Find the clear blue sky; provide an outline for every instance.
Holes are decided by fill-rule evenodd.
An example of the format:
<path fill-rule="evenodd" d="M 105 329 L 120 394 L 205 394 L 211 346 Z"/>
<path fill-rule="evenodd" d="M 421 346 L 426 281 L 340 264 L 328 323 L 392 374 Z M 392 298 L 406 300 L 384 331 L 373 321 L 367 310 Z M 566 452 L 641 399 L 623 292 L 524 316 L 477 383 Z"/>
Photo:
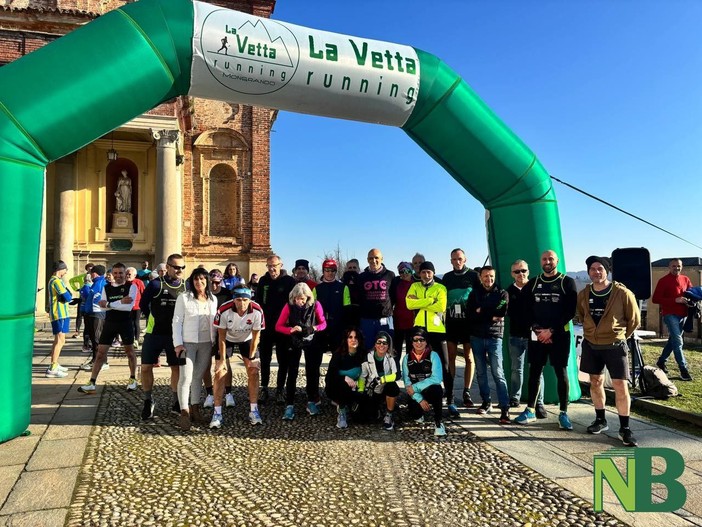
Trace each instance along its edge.
<path fill-rule="evenodd" d="M 273 18 L 298 25 L 414 46 L 438 56 L 457 72 L 538 157 L 549 173 L 702 246 L 699 209 L 702 201 L 702 5 L 698 0 L 646 1 L 555 1 L 446 0 L 442 2 L 358 0 L 351 1 L 278 0 Z M 290 269 L 297 258 L 307 258 L 319 265 L 324 254 L 339 245 L 347 258 L 356 257 L 364 264 L 368 249 L 379 246 L 390 269 L 419 251 L 435 263 L 438 273 L 450 270 L 449 253 L 457 245 L 467 250 L 469 266 L 481 265 L 488 255 L 483 207 L 398 128 L 280 112 L 272 133 L 271 190 L 271 243 Z M 589 254 L 608 255 L 617 247 L 648 247 L 653 258 L 702 255 L 700 250 L 555 183 L 559 204 L 567 270 L 582 270 Z"/>

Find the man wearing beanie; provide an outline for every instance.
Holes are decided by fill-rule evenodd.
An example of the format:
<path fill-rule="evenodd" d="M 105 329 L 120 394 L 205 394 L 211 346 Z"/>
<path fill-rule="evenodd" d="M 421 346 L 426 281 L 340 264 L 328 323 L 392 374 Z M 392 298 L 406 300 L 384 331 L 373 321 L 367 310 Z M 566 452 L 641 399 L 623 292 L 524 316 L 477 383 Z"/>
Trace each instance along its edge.
<path fill-rule="evenodd" d="M 317 284 L 310 276 L 309 273 L 310 269 L 309 265 L 309 261 L 304 259 L 299 259 L 295 261 L 295 266 L 293 270 L 293 274 L 296 282 L 303 282 L 307 284 L 311 290 L 314 290 Z"/>
<path fill-rule="evenodd" d="M 531 328 L 537 339 L 529 341 L 528 356 L 530 367 L 528 383 L 528 397 L 527 408 L 513 421 L 518 424 L 526 424 L 536 421 L 535 404 L 539 388 L 539 379 L 547 362 L 550 362 L 556 377 L 560 411 L 558 420 L 560 430 L 573 430 L 572 424 L 567 414 L 569 386 L 567 368 L 570 352 L 571 335 L 569 325 L 575 314 L 577 298 L 577 290 L 575 282 L 572 278 L 558 271 L 557 267 L 559 260 L 558 256 L 552 249 L 542 252 L 541 259 L 542 273 L 529 281 L 526 286 L 528 293 L 527 301 L 530 306 L 531 318 Z"/>
<path fill-rule="evenodd" d="M 459 417 L 460 415 L 454 402 L 453 389 L 453 376 L 449 369 L 444 316 L 447 304 L 447 292 L 445 287 L 435 281 L 434 276 L 435 270 L 432 262 L 426 261 L 420 264 L 420 281 L 412 284 L 407 294 L 406 303 L 408 309 L 416 311 L 414 326 L 424 328 L 427 332 L 430 345 L 440 358 L 443 370 L 443 381 L 446 394 L 447 408 L 451 417 Z"/>
<path fill-rule="evenodd" d="M 65 342 L 66 334 L 69 333 L 69 325 L 70 321 L 69 317 L 68 306 L 72 299 L 72 295 L 67 289 L 62 280 L 66 274 L 68 269 L 67 265 L 64 261 L 60 260 L 53 264 L 53 272 L 48 284 L 47 288 L 49 292 L 49 312 L 54 339 L 51 348 L 51 363 L 45 374 L 45 377 L 62 378 L 67 376 L 67 369 L 59 365 L 59 357 Z"/>
<path fill-rule="evenodd" d="M 615 403 L 619 419 L 619 437 L 625 446 L 636 447 L 637 443 L 629 427 L 630 401 L 628 386 L 629 368 L 627 339 L 632 336 L 640 322 L 640 313 L 635 296 L 622 283 L 609 281 L 608 276 L 611 266 L 608 258 L 595 256 L 590 256 L 586 261 L 587 270 L 592 283 L 578 293 L 577 300 L 576 319 L 582 322 L 584 336 L 580 366 L 580 370 L 590 375 L 590 391 L 596 414 L 596 420 L 586 429 L 589 434 L 599 434 L 609 429 L 605 414 L 604 368 L 609 371 L 615 393 Z"/>

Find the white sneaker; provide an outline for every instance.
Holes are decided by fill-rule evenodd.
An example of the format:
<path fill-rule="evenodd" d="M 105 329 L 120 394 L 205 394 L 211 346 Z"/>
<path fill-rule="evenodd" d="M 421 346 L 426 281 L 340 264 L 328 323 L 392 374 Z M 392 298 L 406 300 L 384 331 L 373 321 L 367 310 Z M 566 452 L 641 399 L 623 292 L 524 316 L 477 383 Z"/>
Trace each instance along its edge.
<path fill-rule="evenodd" d="M 210 422 L 209 427 L 211 429 L 217 428 L 217 429 L 221 428 L 223 422 L 223 418 L 221 414 L 215 413 L 214 413 Z"/>
<path fill-rule="evenodd" d="M 93 365 L 94 364 L 92 360 L 92 359 L 87 361 L 80 366 L 80 370 L 87 371 L 92 371 Z"/>
<path fill-rule="evenodd" d="M 212 408 L 214 405 L 214 399 L 213 395 L 207 395 L 204 401 L 203 406 L 205 408 Z"/>
<path fill-rule="evenodd" d="M 126 388 L 128 392 L 129 391 L 134 391 L 137 389 L 138 385 L 138 384 L 136 380 L 137 379 L 131 378 L 128 383 Z"/>
<path fill-rule="evenodd" d="M 58 366 L 57 364 L 57 369 L 63 372 L 67 372 L 69 370 L 68 368 L 63 366 L 59 364 Z"/>
<path fill-rule="evenodd" d="M 96 392 L 96 385 L 91 383 L 87 384 L 79 387 L 78 390 L 80 393 L 89 394 L 95 394 Z"/>
<path fill-rule="evenodd" d="M 58 368 L 54 369 L 47 369 L 45 373 L 45 377 L 50 378 L 63 378 L 68 376 L 67 372 L 59 370 Z"/>
<path fill-rule="evenodd" d="M 90 353 L 92 352 L 92 348 L 89 346 L 83 346 L 81 349 L 82 352 L 85 353 Z"/>
<path fill-rule="evenodd" d="M 225 406 L 228 407 L 235 407 L 235 400 L 232 394 L 231 393 L 227 393 L 225 397 Z"/>
<path fill-rule="evenodd" d="M 101 367 L 101 371 L 108 370 L 110 367 L 111 366 L 107 363 L 104 363 Z"/>

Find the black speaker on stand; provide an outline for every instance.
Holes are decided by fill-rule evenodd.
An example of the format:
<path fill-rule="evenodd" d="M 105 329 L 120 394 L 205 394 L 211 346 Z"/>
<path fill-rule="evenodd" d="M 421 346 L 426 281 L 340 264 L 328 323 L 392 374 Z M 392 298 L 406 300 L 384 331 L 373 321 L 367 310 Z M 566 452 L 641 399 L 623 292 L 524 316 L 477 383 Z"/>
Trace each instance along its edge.
<path fill-rule="evenodd" d="M 622 283 L 633 292 L 639 303 L 639 309 L 643 301 L 651 296 L 652 280 L 651 276 L 650 253 L 646 248 L 617 248 L 612 253 L 611 259 L 612 263 L 612 279 Z M 627 341 L 632 355 L 632 381 L 634 386 L 638 383 L 642 393 L 646 392 L 642 373 L 644 362 L 641 350 L 637 341 L 633 336 Z"/>
<path fill-rule="evenodd" d="M 646 248 L 617 248 L 612 253 L 612 279 L 622 283 L 630 290 L 634 293 L 635 297 L 639 300 L 644 300 L 650 297 L 652 287 L 650 253 Z"/>

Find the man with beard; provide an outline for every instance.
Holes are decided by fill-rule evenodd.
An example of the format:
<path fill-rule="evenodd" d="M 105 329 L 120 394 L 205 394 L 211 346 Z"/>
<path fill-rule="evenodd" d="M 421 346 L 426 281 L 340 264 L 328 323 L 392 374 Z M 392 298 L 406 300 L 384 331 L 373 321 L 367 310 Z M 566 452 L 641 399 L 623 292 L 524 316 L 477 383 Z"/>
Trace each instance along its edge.
<path fill-rule="evenodd" d="M 541 254 L 542 273 L 528 282 L 526 286 L 529 295 L 526 301 L 531 305 L 528 310 L 531 314 L 531 329 L 535 336 L 529 343 L 528 356 L 530 367 L 528 386 L 528 399 L 527 408 L 514 420 L 518 424 L 526 424 L 535 421 L 535 404 L 539 388 L 539 379 L 548 360 L 554 370 L 557 380 L 557 390 L 560 408 L 559 427 L 564 430 L 573 430 L 572 424 L 567 414 L 569 385 L 567 366 L 570 353 L 571 336 L 569 325 L 575 314 L 577 298 L 577 288 L 574 280 L 557 270 L 558 256 L 553 250 L 547 250 Z"/>

